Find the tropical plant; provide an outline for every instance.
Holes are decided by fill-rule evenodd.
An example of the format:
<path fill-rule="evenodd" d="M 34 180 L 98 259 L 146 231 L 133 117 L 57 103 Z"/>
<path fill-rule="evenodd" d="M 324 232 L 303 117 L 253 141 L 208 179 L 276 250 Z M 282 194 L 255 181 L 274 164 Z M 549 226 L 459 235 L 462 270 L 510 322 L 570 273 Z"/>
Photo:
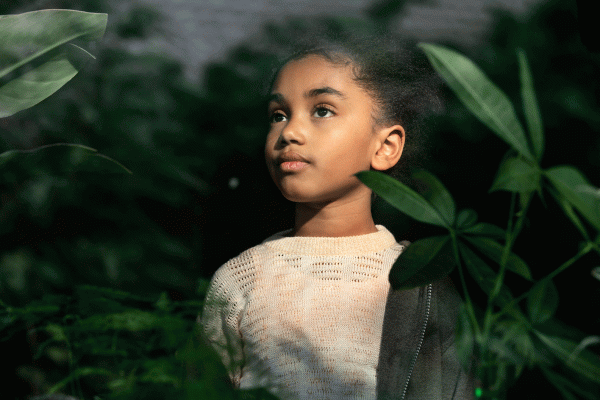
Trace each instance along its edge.
<path fill-rule="evenodd" d="M 143 396 L 190 398 L 237 398 L 246 394 L 231 391 L 224 371 L 206 347 L 195 341 L 196 317 L 208 280 L 201 279 L 198 294 L 194 289 L 198 272 L 207 278 L 220 261 L 288 223 L 284 218 L 264 218 L 285 213 L 276 202 L 279 194 L 264 195 L 270 184 L 267 173 L 261 178 L 263 129 L 259 85 L 268 79 L 272 60 L 294 36 L 323 25 L 340 34 L 380 28 L 405 1 L 383 1 L 369 13 L 374 20 L 339 18 L 290 19 L 284 24 L 266 24 L 263 35 L 233 48 L 224 61 L 207 66 L 201 88 L 181 82 L 181 64 L 166 56 L 154 53 L 131 54 L 123 45 L 127 37 L 141 38 L 156 30 L 147 11 L 114 16 L 117 35 L 108 31 L 102 47 L 95 49 L 96 63 L 84 65 L 90 57 L 72 45 L 62 45 L 71 64 L 87 68 L 49 100 L 0 120 L 0 151 L 24 147 L 0 168 L 0 222 L 2 306 L 0 330 L 5 358 L 19 370 L 16 376 L 42 384 L 32 393 L 63 392 L 83 398 L 133 398 Z M 553 283 L 532 283 L 545 266 L 526 262 L 514 254 L 522 193 L 511 191 L 493 198 L 514 197 L 510 230 L 479 221 L 475 210 L 454 211 L 455 218 L 423 217 L 438 224 L 423 224 L 449 233 L 414 242 L 415 269 L 425 264 L 418 248 L 441 248 L 428 264 L 462 273 L 464 292 L 471 296 L 464 306 L 458 340 L 464 357 L 486 354 L 488 364 L 481 363 L 482 390 L 498 377 L 498 389 L 522 382 L 533 365 L 569 398 L 596 398 L 599 390 L 576 370 L 595 364 L 590 349 L 597 345 L 598 336 L 574 334 L 551 317 L 535 323 L 556 309 L 557 299 Z M 496 31 L 502 34 L 471 54 L 512 96 L 509 79 L 513 44 L 525 47 L 533 65 L 549 74 L 537 96 L 546 115 L 542 140 L 551 143 L 552 127 L 568 119 L 573 146 L 580 142 L 583 129 L 598 120 L 598 111 L 587 105 L 593 83 L 587 60 L 566 37 L 573 24 L 562 2 L 553 2 L 551 16 L 560 18 L 560 36 L 555 38 L 554 25 L 541 17 L 522 29 L 500 24 Z M 479 146 L 486 133 L 450 100 L 444 122 L 431 137 L 442 146 Z M 100 162 L 103 171 L 122 168 L 94 156 L 75 167 L 70 150 L 92 154 L 76 147 L 62 146 L 26 153 L 33 146 L 72 142 L 100 149 L 113 158 L 124 160 L 136 175 L 105 175 L 93 181 L 81 171 L 89 161 Z M 451 197 L 430 173 L 422 172 L 416 176 L 429 185 L 425 194 L 403 195 L 418 206 L 420 201 L 448 211 L 442 204 L 459 204 L 476 193 L 456 190 Z M 507 232 L 512 232 L 503 283 L 490 312 L 488 341 L 484 342 L 486 309 L 478 308 L 477 294 L 491 293 L 496 284 L 501 257 L 506 247 Z M 459 174 L 466 187 L 488 170 L 488 152 L 476 158 L 482 167 Z M 570 207 L 587 233 L 597 230 L 566 196 L 560 207 Z M 538 167 L 514 150 L 505 169 L 514 172 L 521 162 Z M 540 166 L 540 193 L 559 193 Z M 0 85 L 30 68 L 44 64 L 41 57 L 1 78 Z M 391 218 L 387 211 L 385 224 L 397 233 L 407 217 Z M 76 7 L 105 13 L 100 1 L 85 1 Z M 199 202 L 209 184 L 218 190 L 209 202 Z M 521 293 L 521 285 L 532 289 L 506 303 L 506 294 Z M 473 289 L 471 276 L 479 277 L 486 291 Z M 445 175 L 443 181 L 454 189 L 457 178 Z M 77 0 L 52 2 L 71 9 Z M 528 132 L 525 136 L 531 155 L 536 154 Z M 396 286 L 409 276 L 392 274 Z M 439 165 L 456 153 L 446 150 Z M 544 161 L 551 161 L 553 147 L 549 146 Z M 426 281 L 444 274 L 436 275 L 410 279 Z M 536 203 L 540 198 L 533 189 L 530 201 Z M 531 30 L 546 23 L 545 33 Z M 236 244 L 223 248 L 223 237 Z M 561 307 L 575 296 L 562 296 Z M 550 338 L 549 347 L 535 332 Z M 489 221 L 483 206 L 476 211 Z M 456 268 L 455 243 L 461 264 Z M 53 232 L 69 232 L 56 240 Z M 254 229 L 237 229 L 242 222 Z M 513 179 L 499 185 L 510 185 L 521 180 Z M 568 61 L 569 73 L 559 67 Z M 526 242 L 526 236 L 520 234 L 518 244 Z M 561 247 L 573 248 L 566 239 Z M 472 332 L 479 323 L 479 337 Z"/>
<path fill-rule="evenodd" d="M 557 333 L 557 322 L 552 319 L 558 305 L 558 295 L 553 279 L 589 252 L 600 254 L 600 189 L 590 184 L 576 167 L 562 165 L 543 169 L 540 165 L 544 151 L 544 131 L 526 55 L 521 49 L 517 50 L 519 65 L 522 101 L 528 129 L 524 130 L 508 97 L 469 59 L 457 52 L 439 45 L 423 43 L 420 46 L 433 66 L 467 109 L 511 147 L 500 164 L 489 192 L 506 191 L 512 193 L 506 229 L 479 220 L 474 209 L 457 210 L 451 194 L 435 176 L 425 171 L 418 171 L 413 176 L 427 188 L 420 194 L 398 181 L 376 171 L 365 171 L 357 174 L 358 178 L 398 210 L 418 221 L 443 228 L 448 233 L 416 240 L 399 258 L 389 274 L 393 290 L 400 290 L 424 285 L 444 277 L 456 267 L 459 273 L 464 297 L 456 340 L 459 356 L 467 368 L 474 358 L 479 385 L 476 390 L 476 398 L 503 399 L 508 388 L 519 376 L 525 367 L 537 366 L 565 398 L 595 398 L 598 389 L 587 389 L 589 384 L 580 385 L 553 369 L 557 360 L 586 380 L 600 385 L 600 358 L 586 347 L 595 342 L 596 337 L 585 338 L 579 342 Z M 544 277 L 534 281 L 527 263 L 511 250 L 522 230 L 531 201 L 536 194 L 543 202 L 548 194 L 556 201 L 581 235 L 582 241 L 575 255 L 556 267 Z M 530 289 L 515 297 L 505 282 L 507 270 L 531 282 Z M 487 296 L 487 304 L 484 310 L 479 310 L 471 299 L 472 289 L 464 276 L 468 273 Z M 491 260 L 498 268 L 490 267 Z"/>
<path fill-rule="evenodd" d="M 75 43 L 99 40 L 104 35 L 108 14 L 90 13 L 72 10 L 41 10 L 15 15 L 0 16 L 0 80 L 0 118 L 7 117 L 37 104 L 54 93 L 75 76 L 86 61 L 86 57 L 95 57 Z M 123 165 L 108 157 L 98 153 L 95 149 L 83 145 L 59 143 L 27 150 L 9 150 L 0 154 L 0 168 L 14 159 L 31 158 L 43 153 L 59 149 L 67 152 L 56 158 L 66 160 L 65 166 L 96 169 L 116 165 L 130 173 Z"/>
<path fill-rule="evenodd" d="M 0 300 L 0 341 L 5 341 L 22 332 L 29 332 L 35 359 L 49 358 L 56 367 L 35 389 L 51 398 L 53 394 L 67 392 L 82 399 L 97 394 L 113 399 L 221 398 L 268 399 L 273 397 L 261 390 L 235 392 L 219 359 L 198 337 L 197 316 L 201 307 L 200 300 L 172 301 L 165 291 L 158 298 L 139 296 L 124 291 L 80 284 L 71 295 L 50 294 L 29 302 L 21 308 Z M 0 80 L 0 117 L 8 117 L 35 105 L 52 95 L 73 78 L 85 63 L 84 57 L 94 56 L 73 42 L 98 40 L 103 36 L 107 21 L 107 14 L 81 12 L 73 10 L 43 10 L 14 15 L 0 16 Z M 25 150 L 9 150 L 0 154 L 0 176 L 10 180 L 26 179 L 30 173 L 64 175 L 75 171 L 108 172 L 131 172 L 118 162 L 85 145 L 65 143 L 56 143 Z M 9 280 L 19 279 L 19 272 L 28 261 L 26 254 L 2 254 L 2 263 Z M 18 373 L 22 376 L 34 375 L 37 371 L 20 365 Z M 208 282 L 201 279 L 199 294 L 203 296 Z"/>

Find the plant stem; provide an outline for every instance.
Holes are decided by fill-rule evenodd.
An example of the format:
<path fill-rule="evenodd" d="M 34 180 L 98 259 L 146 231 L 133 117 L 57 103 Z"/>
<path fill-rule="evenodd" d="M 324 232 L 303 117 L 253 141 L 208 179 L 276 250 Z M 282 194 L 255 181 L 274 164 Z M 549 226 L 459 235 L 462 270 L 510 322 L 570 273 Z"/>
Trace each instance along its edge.
<path fill-rule="evenodd" d="M 480 330 L 475 313 L 473 308 L 473 304 L 471 300 L 468 292 L 463 270 L 459 252 L 457 240 L 455 232 L 452 229 L 450 232 L 455 260 L 456 261 L 463 290 L 465 298 L 466 307 L 471 321 L 471 325 L 475 331 L 475 336 L 480 338 Z"/>
<path fill-rule="evenodd" d="M 593 243 L 587 243 L 587 245 L 580 250 L 577 254 L 562 264 L 557 268 L 549 274 L 536 283 L 537 284 L 548 279 L 552 279 L 561 272 L 565 270 L 573 264 L 580 258 L 586 254 L 590 251 L 595 247 Z M 499 312 L 494 315 L 493 320 L 495 321 L 510 309 L 522 300 L 527 297 L 535 285 L 533 285 L 530 289 L 519 296 L 503 307 Z"/>
<path fill-rule="evenodd" d="M 501 256 L 499 273 L 496 277 L 493 289 L 489 296 L 484 319 L 484 333 L 487 337 L 491 328 L 493 320 L 493 308 L 494 302 L 499 294 L 504 282 L 507 262 L 511 252 L 512 247 L 522 228 L 532 197 L 533 196 L 528 196 L 525 204 L 520 213 L 514 228 L 512 223 L 514 216 L 514 211 L 516 200 L 516 193 L 512 194 L 509 215 L 509 219 L 506 234 L 506 242 Z"/>

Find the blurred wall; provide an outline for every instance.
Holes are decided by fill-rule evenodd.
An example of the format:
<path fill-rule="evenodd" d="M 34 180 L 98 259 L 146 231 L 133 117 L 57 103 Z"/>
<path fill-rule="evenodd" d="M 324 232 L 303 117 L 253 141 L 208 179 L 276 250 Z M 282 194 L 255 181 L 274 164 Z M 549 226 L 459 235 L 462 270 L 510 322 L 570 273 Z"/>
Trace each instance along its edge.
<path fill-rule="evenodd" d="M 236 44 L 257 34 L 263 24 L 269 20 L 280 21 L 283 17 L 304 16 L 345 16 L 360 17 L 366 9 L 383 4 L 405 3 L 404 1 L 358 0 L 202 0 L 141 0 L 124 2 L 116 0 L 111 0 L 116 10 L 125 13 L 134 6 L 141 5 L 154 7 L 167 18 L 162 22 L 162 30 L 157 32 L 151 39 L 129 43 L 131 49 L 140 52 L 150 49 L 166 52 L 185 63 L 185 76 L 192 81 L 202 76 L 203 65 L 210 61 L 221 61 L 228 50 Z M 420 40 L 447 40 L 463 46 L 474 46 L 480 43 L 492 20 L 491 8 L 499 8 L 511 11 L 525 18 L 529 9 L 546 0 L 408 0 L 406 11 L 391 22 L 401 31 Z"/>

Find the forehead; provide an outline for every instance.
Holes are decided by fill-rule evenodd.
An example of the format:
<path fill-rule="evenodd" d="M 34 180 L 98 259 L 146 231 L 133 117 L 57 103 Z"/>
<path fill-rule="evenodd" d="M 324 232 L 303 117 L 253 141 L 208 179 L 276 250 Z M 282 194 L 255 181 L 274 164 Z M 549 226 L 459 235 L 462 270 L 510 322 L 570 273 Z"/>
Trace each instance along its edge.
<path fill-rule="evenodd" d="M 354 72 L 352 63 L 337 64 L 330 61 L 321 56 L 315 55 L 310 55 L 303 58 L 288 62 L 279 72 L 273 84 L 272 93 L 280 93 L 284 91 L 292 92 L 295 91 L 306 91 L 317 88 L 324 87 L 331 87 L 341 92 L 351 94 L 356 94 L 360 92 L 366 96 L 366 92 L 354 81 Z"/>

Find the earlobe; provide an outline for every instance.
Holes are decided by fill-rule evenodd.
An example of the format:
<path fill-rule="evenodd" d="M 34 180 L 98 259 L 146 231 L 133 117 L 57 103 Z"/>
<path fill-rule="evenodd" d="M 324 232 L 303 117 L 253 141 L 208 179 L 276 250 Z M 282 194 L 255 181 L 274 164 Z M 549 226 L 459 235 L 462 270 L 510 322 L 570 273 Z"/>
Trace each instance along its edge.
<path fill-rule="evenodd" d="M 398 163 L 403 151 L 405 139 L 405 133 L 404 128 L 400 125 L 395 125 L 381 129 L 378 133 L 379 147 L 373 157 L 371 163 L 372 168 L 376 170 L 383 171 L 391 168 Z"/>

